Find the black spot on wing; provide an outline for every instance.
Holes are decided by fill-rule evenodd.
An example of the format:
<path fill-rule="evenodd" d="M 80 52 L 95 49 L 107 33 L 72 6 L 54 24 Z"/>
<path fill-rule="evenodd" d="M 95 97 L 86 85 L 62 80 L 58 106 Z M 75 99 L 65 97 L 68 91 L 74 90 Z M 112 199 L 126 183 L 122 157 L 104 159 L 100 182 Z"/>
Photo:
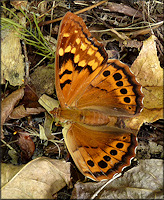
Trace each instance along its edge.
<path fill-rule="evenodd" d="M 116 146 L 116 147 L 120 149 L 124 147 L 124 144 L 120 142 L 118 142 Z"/>
<path fill-rule="evenodd" d="M 127 94 L 127 89 L 124 88 L 119 91 L 123 94 Z"/>
<path fill-rule="evenodd" d="M 130 70 L 126 70 L 128 69 L 124 67 L 123 64 L 119 66 L 120 65 L 118 65 L 114 62 L 109 63 L 108 61 L 109 66 L 110 65 L 111 65 L 118 70 L 122 70 L 122 71 L 125 75 L 129 83 L 129 85 L 132 85 L 133 87 L 132 89 L 136 96 L 136 109 L 135 114 L 139 112 L 140 112 L 141 108 L 143 107 L 142 103 L 143 95 L 140 91 L 140 87 L 141 87 L 137 82 L 135 79 L 135 75 L 133 78 L 131 75 L 131 74 Z M 113 76 L 116 82 L 116 85 L 120 87 L 123 86 L 123 81 L 121 79 L 121 74 L 116 71 L 116 72 Z M 128 97 L 124 99 L 124 102 L 129 103 L 131 102 L 130 97 L 129 99 Z M 125 90 L 122 92 L 124 93 L 120 92 L 123 94 L 125 94 Z M 131 109 L 130 106 L 129 109 Z"/>
<path fill-rule="evenodd" d="M 119 87 L 123 86 L 123 82 L 121 81 L 119 81 L 115 84 Z"/>
<path fill-rule="evenodd" d="M 129 97 L 125 97 L 124 100 L 124 102 L 129 103 L 131 102 L 131 99 Z"/>
<path fill-rule="evenodd" d="M 109 165 L 104 161 L 102 160 L 98 162 L 98 166 L 102 168 L 105 168 Z"/>
<path fill-rule="evenodd" d="M 122 156 L 122 159 L 116 163 L 115 163 L 113 167 L 108 167 L 108 163 L 111 159 L 112 158 L 107 155 L 106 155 L 103 157 L 105 161 L 101 160 L 102 161 L 98 162 L 98 166 L 103 169 L 107 168 L 107 170 L 99 171 L 93 172 L 95 173 L 91 173 L 88 171 L 83 172 L 87 175 L 87 174 L 91 175 L 96 178 L 100 177 L 102 176 L 103 178 L 105 174 L 106 178 L 110 176 L 111 175 L 113 175 L 119 171 L 119 174 L 122 171 L 121 168 L 125 167 L 127 163 L 127 158 L 129 161 L 130 157 L 133 158 L 134 154 L 134 150 L 137 144 L 136 139 L 136 138 L 132 133 L 131 136 L 131 144 L 128 148 L 128 150 L 126 154 Z M 117 148 L 122 148 L 124 146 L 123 143 L 117 143 Z M 112 155 L 116 155 L 117 153 L 117 151 L 115 150 L 111 150 L 110 153 Z M 94 163 L 93 163 L 89 161 L 90 167 L 94 167 Z M 126 137 L 123 138 L 126 139 Z"/>
<path fill-rule="evenodd" d="M 92 160 L 88 160 L 87 163 L 90 167 L 94 167 L 95 164 L 94 163 Z"/>
<path fill-rule="evenodd" d="M 116 81 L 120 80 L 121 78 L 122 80 L 122 75 L 119 73 L 115 73 L 113 76 L 113 77 L 115 80 Z"/>
<path fill-rule="evenodd" d="M 105 77 L 108 77 L 110 75 L 110 71 L 109 70 L 105 70 L 103 73 L 104 78 Z"/>

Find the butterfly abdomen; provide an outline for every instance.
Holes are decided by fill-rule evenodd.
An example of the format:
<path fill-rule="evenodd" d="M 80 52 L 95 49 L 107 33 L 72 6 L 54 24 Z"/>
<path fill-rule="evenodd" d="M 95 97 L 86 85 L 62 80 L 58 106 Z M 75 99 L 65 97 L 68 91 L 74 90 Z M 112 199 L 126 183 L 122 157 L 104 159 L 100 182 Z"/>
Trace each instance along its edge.
<path fill-rule="evenodd" d="M 59 108 L 54 112 L 56 112 L 56 116 L 54 117 L 58 117 L 61 122 L 63 118 L 64 119 L 72 122 L 76 122 L 92 126 L 96 126 L 105 125 L 109 123 L 109 117 L 105 114 L 101 112 L 93 110 L 82 109 L 78 109 L 70 108 L 72 109 L 66 108 Z"/>

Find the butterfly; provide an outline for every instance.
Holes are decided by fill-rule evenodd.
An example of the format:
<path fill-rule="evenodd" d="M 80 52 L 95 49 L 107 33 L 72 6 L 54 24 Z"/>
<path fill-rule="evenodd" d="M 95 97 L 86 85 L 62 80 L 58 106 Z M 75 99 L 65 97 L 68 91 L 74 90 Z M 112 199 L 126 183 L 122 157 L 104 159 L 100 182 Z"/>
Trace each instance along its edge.
<path fill-rule="evenodd" d="M 103 45 L 94 38 L 89 31 L 81 18 L 71 12 L 67 12 L 63 18 L 60 26 L 56 51 L 55 72 L 55 85 L 58 99 L 60 104 L 60 108 L 56 108 L 51 112 L 63 125 L 63 133 L 65 142 L 69 152 L 79 170 L 87 177 L 98 182 L 105 179 L 110 179 L 116 174 L 122 172 L 123 168 L 129 165 L 131 160 L 135 155 L 135 151 L 137 144 L 136 135 L 129 129 L 121 126 L 119 122 L 126 117 L 133 117 L 143 109 L 143 94 L 141 90 L 141 86 L 137 81 L 127 65 L 116 59 L 109 59 Z"/>

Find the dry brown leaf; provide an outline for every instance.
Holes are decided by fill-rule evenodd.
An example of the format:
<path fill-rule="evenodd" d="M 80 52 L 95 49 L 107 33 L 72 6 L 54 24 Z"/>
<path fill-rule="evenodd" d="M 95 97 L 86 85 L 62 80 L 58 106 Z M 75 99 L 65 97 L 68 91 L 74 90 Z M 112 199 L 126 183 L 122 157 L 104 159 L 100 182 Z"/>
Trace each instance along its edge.
<path fill-rule="evenodd" d="M 156 44 L 155 39 L 157 38 L 153 35 L 143 42 L 143 46 L 141 50 L 139 55 L 131 67 L 131 69 L 136 76 L 138 81 L 141 83 L 144 88 L 147 87 L 153 87 L 162 86 L 163 84 L 163 70 L 160 66 L 160 63 L 157 54 Z"/>
<path fill-rule="evenodd" d="M 70 183 L 70 163 L 66 163 L 65 161 L 57 160 L 52 159 L 44 157 L 42 157 L 34 160 L 30 162 L 26 165 L 6 184 L 2 187 L 1 192 L 1 198 L 4 199 L 14 199 L 12 198 L 19 199 L 53 199 L 53 195 L 61 189 L 67 184 L 69 187 Z M 2 175 L 6 173 L 7 172 L 2 172 Z"/>
<path fill-rule="evenodd" d="M 24 88 L 20 88 L 22 89 L 19 89 L 15 91 L 6 97 L 1 103 L 1 124 L 2 126 L 9 115 L 10 115 L 13 110 L 15 105 L 21 100 L 19 99 L 22 99 L 24 95 Z"/>
<path fill-rule="evenodd" d="M 19 132 L 19 136 L 18 141 L 19 147 L 20 147 L 22 152 L 21 153 L 21 158 L 23 163 L 27 163 L 30 160 L 34 153 L 35 147 L 35 145 L 29 134 L 26 132 Z"/>
<path fill-rule="evenodd" d="M 152 159 L 150 160 L 141 160 L 138 166 L 133 168 L 124 174 L 124 176 L 117 179 L 112 182 L 103 189 L 96 198 L 97 199 L 163 199 L 163 160 Z M 71 199 L 91 199 L 92 195 L 106 182 L 92 183 L 82 183 L 78 182 L 75 186 L 74 190 L 73 190 Z"/>
<path fill-rule="evenodd" d="M 144 108 L 140 115 L 134 117 L 133 119 L 127 120 L 125 122 L 127 126 L 133 129 L 137 129 L 143 122 L 153 122 L 161 118 L 163 118 L 163 70 L 160 66 L 160 63 L 157 54 L 157 52 L 155 40 L 155 36 L 153 35 L 147 39 L 147 40 L 143 42 L 143 46 L 141 50 L 139 55 L 132 65 L 131 69 L 137 78 L 137 79 L 142 86 L 143 88 L 142 90 L 144 94 Z"/>
<path fill-rule="evenodd" d="M 39 107 L 40 105 L 38 102 L 38 97 L 36 97 L 36 95 L 33 91 L 28 89 L 28 86 L 24 87 L 22 87 L 22 88 L 15 91 L 9 95 L 2 101 L 1 106 L 2 106 L 1 113 L 1 125 L 3 125 L 7 118 L 10 119 L 19 119 L 27 116 L 32 115 L 38 114 L 45 111 L 45 109 L 41 107 Z M 15 109 L 14 107 L 22 98 L 22 104 L 24 105 L 17 106 Z M 23 106 L 26 105 L 26 108 Z"/>
<path fill-rule="evenodd" d="M 23 84 L 22 79 L 24 79 L 25 72 L 24 71 L 24 65 L 23 61 L 22 50 L 20 42 L 20 38 L 18 37 L 18 33 L 16 30 L 4 29 L 6 30 L 2 30 L 1 35 L 1 78 L 1 84 L 3 84 L 6 82 L 3 80 L 7 80 L 11 83 L 10 84 L 14 86 Z"/>
<path fill-rule="evenodd" d="M 20 166 L 16 165 L 18 166 L 11 164 L 9 164 L 1 163 L 1 188 L 11 180 L 23 167 L 25 165 L 18 165 Z"/>
<path fill-rule="evenodd" d="M 36 108 L 40 107 L 40 103 L 39 105 L 38 100 L 39 99 L 38 94 L 37 95 L 35 87 L 31 84 L 27 84 L 26 86 L 25 84 L 25 91 L 24 96 L 22 100 L 19 105 L 24 105 L 25 108 Z"/>
<path fill-rule="evenodd" d="M 152 123 L 145 123 L 141 128 L 137 136 L 138 138 L 138 144 L 136 158 L 138 159 L 142 159 L 159 158 L 163 158 L 164 135 L 164 119 L 160 119 Z"/>
<path fill-rule="evenodd" d="M 119 4 L 112 2 L 108 2 L 104 9 L 102 10 L 111 11 L 109 12 L 113 12 L 124 13 L 122 14 L 135 17 L 139 18 L 137 17 L 142 17 L 142 13 L 139 11 L 129 6 L 123 4 Z"/>
<path fill-rule="evenodd" d="M 45 109 L 41 107 L 35 108 L 26 108 L 22 105 L 21 105 L 17 107 L 13 110 L 13 111 L 9 116 L 10 119 L 18 119 L 31 115 L 35 115 L 45 111 Z"/>

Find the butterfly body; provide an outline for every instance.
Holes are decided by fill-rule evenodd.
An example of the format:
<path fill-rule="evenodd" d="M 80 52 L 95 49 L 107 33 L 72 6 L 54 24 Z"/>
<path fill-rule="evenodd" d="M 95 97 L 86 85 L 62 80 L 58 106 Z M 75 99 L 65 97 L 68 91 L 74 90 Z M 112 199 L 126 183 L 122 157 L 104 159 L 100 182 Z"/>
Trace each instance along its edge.
<path fill-rule="evenodd" d="M 68 149 L 75 163 L 81 172 L 86 176 L 94 180 L 98 181 L 112 178 L 114 174 L 121 172 L 123 168 L 129 165 L 131 160 L 135 155 L 135 149 L 137 145 L 136 136 L 128 127 L 123 127 L 119 125 L 118 121 L 128 117 L 132 117 L 141 112 L 143 105 L 143 95 L 141 91 L 141 86 L 136 80 L 129 67 L 118 60 L 114 59 L 109 59 L 103 45 L 94 38 L 93 39 L 82 19 L 72 13 L 68 12 L 64 17 L 61 23 L 60 28 L 56 52 L 55 71 L 55 80 L 57 96 L 61 106 L 50 112 L 62 122 L 65 122 L 63 132 L 64 138 Z"/>
<path fill-rule="evenodd" d="M 53 112 L 54 116 L 55 116 L 60 119 L 61 122 L 63 118 L 64 119 L 71 122 L 75 122 L 88 125 L 95 126 L 99 126 L 108 124 L 110 120 L 109 121 L 109 117 L 105 114 L 101 112 L 92 110 L 82 109 L 78 109 L 60 108 Z"/>

